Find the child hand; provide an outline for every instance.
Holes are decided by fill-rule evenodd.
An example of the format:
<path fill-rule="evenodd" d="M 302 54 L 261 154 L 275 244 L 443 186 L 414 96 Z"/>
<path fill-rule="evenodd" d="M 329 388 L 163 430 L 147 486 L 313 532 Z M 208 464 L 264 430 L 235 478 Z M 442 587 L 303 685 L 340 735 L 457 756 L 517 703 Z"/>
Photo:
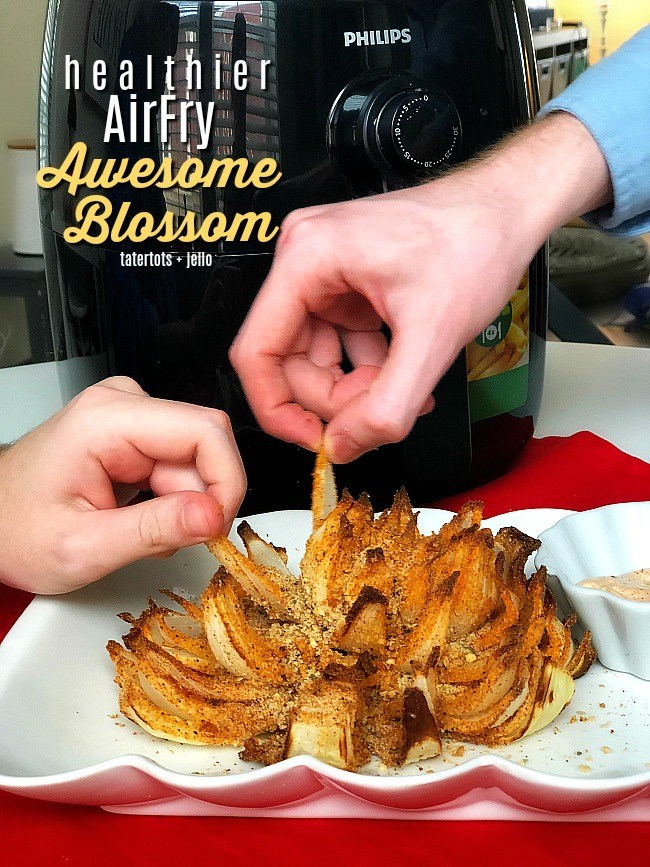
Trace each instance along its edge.
<path fill-rule="evenodd" d="M 56 594 L 77 589 L 131 562 L 153 555 L 165 555 L 228 531 L 246 491 L 246 478 L 228 417 L 219 410 L 150 398 L 133 380 L 117 376 L 87 389 L 57 414 L 0 455 L 0 581 L 40 594 Z M 120 508 L 140 490 L 150 490 L 158 496 L 152 500 Z"/>

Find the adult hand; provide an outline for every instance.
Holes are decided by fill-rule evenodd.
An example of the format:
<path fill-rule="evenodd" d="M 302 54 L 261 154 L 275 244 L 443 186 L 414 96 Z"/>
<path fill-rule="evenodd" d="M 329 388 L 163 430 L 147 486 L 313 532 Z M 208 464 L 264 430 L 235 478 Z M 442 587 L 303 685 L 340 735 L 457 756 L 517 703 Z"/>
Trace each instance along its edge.
<path fill-rule="evenodd" d="M 133 380 L 116 376 L 86 390 L 56 415 L 0 455 L 0 581 L 38 593 L 55 594 L 79 588 L 130 562 L 149 556 L 170 554 L 179 548 L 199 543 L 229 530 L 246 490 L 246 479 L 227 415 L 217 410 L 149 398 Z M 155 499 L 121 508 L 137 491 L 150 489 L 157 495 Z"/>
<path fill-rule="evenodd" d="M 419 413 L 432 409 L 431 393 L 460 350 L 494 319 L 512 294 L 532 257 L 555 226 L 611 198 L 609 172 L 599 149 L 584 126 L 570 115 L 555 115 L 522 132 L 479 161 L 428 184 L 389 194 L 294 212 L 285 220 L 272 269 L 231 349 L 231 357 L 260 425 L 274 436 L 315 449 L 322 441 L 324 419 L 326 448 L 332 461 L 345 463 L 382 444 L 401 440 L 409 433 Z M 341 366 L 343 349 L 355 370 L 344 376 Z M 384 323 L 392 332 L 389 346 L 380 330 Z"/>

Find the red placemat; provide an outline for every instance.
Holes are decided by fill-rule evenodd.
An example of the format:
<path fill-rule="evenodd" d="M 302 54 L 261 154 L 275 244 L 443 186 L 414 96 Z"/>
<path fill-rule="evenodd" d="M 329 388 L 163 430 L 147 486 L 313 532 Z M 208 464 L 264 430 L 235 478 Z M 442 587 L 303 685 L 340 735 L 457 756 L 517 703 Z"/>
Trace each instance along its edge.
<path fill-rule="evenodd" d="M 64 864 L 73 867 L 105 867 L 139 865 L 162 867 L 181 864 L 288 865 L 377 867 L 385 864 L 502 866 L 509 860 L 541 867 L 563 865 L 594 867 L 619 863 L 623 838 L 626 852 L 647 851 L 650 844 L 650 823 L 621 826 L 602 824 L 570 824 L 479 822 L 421 822 L 130 817 L 107 814 L 98 809 L 43 803 L 0 793 L 0 863 L 15 867 Z M 454 509 L 470 498 L 483 500 L 487 516 L 526 508 L 547 507 L 582 510 L 616 502 L 650 500 L 650 465 L 632 457 L 588 432 L 569 437 L 532 440 L 513 469 L 504 477 L 469 493 L 436 503 L 438 507 Z M 29 602 L 30 595 L 0 585 L 0 639 Z"/>
<path fill-rule="evenodd" d="M 504 476 L 479 488 L 438 501 L 434 505 L 439 508 L 456 510 L 469 499 L 479 499 L 485 501 L 485 517 L 531 508 L 557 508 L 581 511 L 620 502 L 637 502 L 650 500 L 650 464 L 626 454 L 605 440 L 589 432 L 581 432 L 569 437 L 549 437 L 531 441 L 514 467 Z"/>

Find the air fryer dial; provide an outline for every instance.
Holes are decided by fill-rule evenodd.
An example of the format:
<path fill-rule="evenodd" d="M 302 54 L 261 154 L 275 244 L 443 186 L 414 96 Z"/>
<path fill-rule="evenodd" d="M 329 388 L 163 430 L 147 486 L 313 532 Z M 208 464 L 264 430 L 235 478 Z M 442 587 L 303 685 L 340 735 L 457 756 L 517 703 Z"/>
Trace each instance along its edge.
<path fill-rule="evenodd" d="M 460 137 L 460 121 L 453 103 L 440 91 L 435 94 L 423 88 L 418 88 L 399 93 L 388 101 L 381 111 L 375 129 L 378 147 L 387 162 L 397 169 L 418 171 L 430 169 L 449 161 L 452 157 Z"/>
<path fill-rule="evenodd" d="M 362 179 L 372 187 L 372 179 L 383 181 L 396 177 L 410 183 L 452 160 L 461 145 L 461 121 L 452 100 L 439 88 L 423 85 L 410 76 L 368 76 L 352 83 L 340 94 L 331 111 L 328 126 L 328 143 L 331 156 L 353 182 Z"/>

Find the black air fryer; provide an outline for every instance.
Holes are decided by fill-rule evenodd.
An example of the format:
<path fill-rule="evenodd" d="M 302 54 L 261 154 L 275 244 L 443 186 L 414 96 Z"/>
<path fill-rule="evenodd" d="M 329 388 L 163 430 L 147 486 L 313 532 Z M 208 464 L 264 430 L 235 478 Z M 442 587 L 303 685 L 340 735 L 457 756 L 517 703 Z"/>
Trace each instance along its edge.
<path fill-rule="evenodd" d="M 193 211 L 199 221 L 218 210 L 231 220 L 236 213 L 269 211 L 276 226 L 293 209 L 374 194 L 418 183 L 479 152 L 534 116 L 538 103 L 534 54 L 524 0 L 266 0 L 255 2 L 169 0 L 50 0 L 45 36 L 40 116 L 40 165 L 59 166 L 75 143 L 86 142 L 90 159 L 171 159 L 177 168 L 190 156 L 208 163 L 226 157 L 277 160 L 283 179 L 273 188 L 117 189 L 106 192 L 116 208 L 128 201 L 133 213 L 147 211 L 159 219 L 170 211 L 178 224 Z M 152 395 L 220 407 L 230 414 L 249 477 L 245 512 L 307 506 L 313 455 L 265 435 L 256 424 L 226 353 L 269 269 L 274 247 L 256 240 L 186 244 L 107 242 L 101 246 L 65 243 L 62 232 L 75 223 L 75 206 L 93 190 L 80 190 L 75 199 L 62 187 L 40 193 L 54 343 L 58 359 L 105 353 L 108 373 L 131 375 Z M 505 470 L 531 436 L 542 390 L 547 287 L 547 259 L 541 250 L 512 301 L 456 362 L 437 388 L 435 412 L 420 420 L 404 444 L 385 447 L 338 471 L 339 481 L 356 493 L 366 490 L 379 508 L 404 484 L 417 503 L 466 487 Z M 207 146 L 202 148 L 194 110 L 189 110 L 189 140 L 181 141 L 180 127 L 172 125 L 167 141 L 146 141 L 141 119 L 133 142 L 103 141 L 112 95 L 127 116 L 130 104 L 170 97 L 172 108 L 189 101 L 216 108 Z M 189 90 L 185 69 L 192 58 L 202 63 L 201 87 Z M 79 61 L 79 88 L 65 89 L 66 57 Z M 135 62 L 132 90 L 122 90 L 119 76 L 126 60 Z M 95 90 L 92 73 L 96 60 L 105 62 L 107 87 Z M 167 253 L 138 266 L 123 254 Z M 234 71 L 247 70 L 246 88 L 236 87 Z M 186 264 L 188 250 L 198 253 L 192 268 Z M 164 62 L 174 57 L 171 83 Z"/>

